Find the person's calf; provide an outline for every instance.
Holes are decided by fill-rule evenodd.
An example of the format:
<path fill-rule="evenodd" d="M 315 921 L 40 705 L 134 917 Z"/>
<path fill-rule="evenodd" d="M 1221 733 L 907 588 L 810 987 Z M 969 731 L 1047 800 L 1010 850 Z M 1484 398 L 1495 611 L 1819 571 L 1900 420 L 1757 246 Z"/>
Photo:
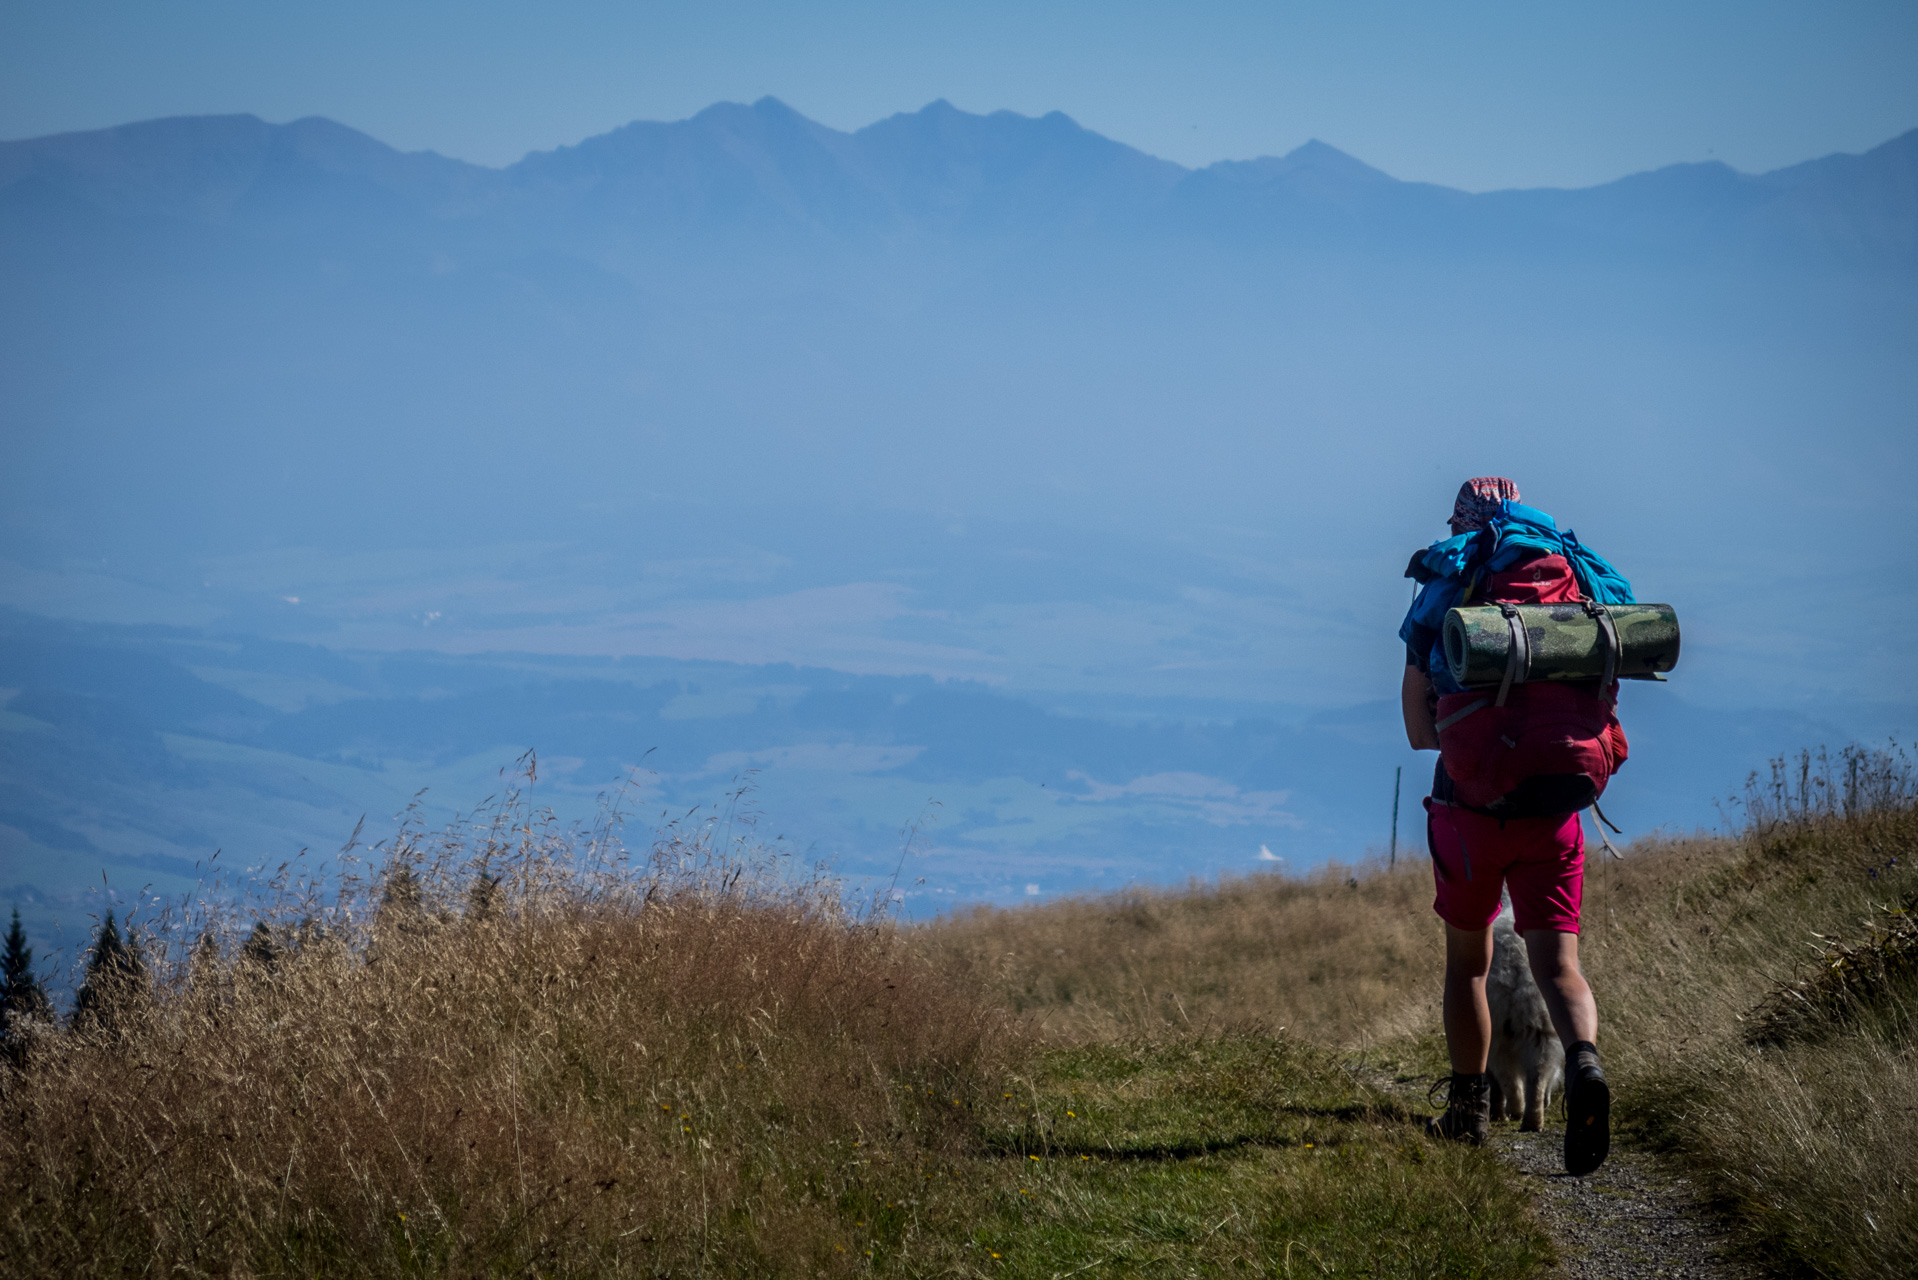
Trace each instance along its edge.
<path fill-rule="evenodd" d="M 1555 930 L 1534 929 L 1523 932 L 1531 970 L 1549 1009 L 1554 1025 L 1566 1043 L 1594 1040 L 1597 1030 L 1597 1011 L 1591 989 L 1579 966 L 1576 934 Z"/>

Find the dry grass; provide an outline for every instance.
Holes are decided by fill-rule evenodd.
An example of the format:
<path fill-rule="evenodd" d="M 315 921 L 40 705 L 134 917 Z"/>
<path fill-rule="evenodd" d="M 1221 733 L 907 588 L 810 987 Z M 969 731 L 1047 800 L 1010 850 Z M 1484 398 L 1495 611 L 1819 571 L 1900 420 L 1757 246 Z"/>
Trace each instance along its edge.
<path fill-rule="evenodd" d="M 24 1070 L 5 1077 L 0 1253 L 9 1274 L 354 1275 L 1053 1275 L 1093 1266 L 1141 1276 L 1180 1267 L 1393 1275 L 1526 1275 L 1550 1253 L 1510 1172 L 1489 1154 L 1424 1143 L 1404 1096 L 1327 1048 L 1433 1058 L 1441 940 L 1425 861 L 969 913 L 912 931 L 845 907 L 831 885 L 792 877 L 715 817 L 629 857 L 613 824 L 565 831 L 513 798 L 433 839 L 404 829 L 376 880 L 333 882 L 324 900 L 292 888 L 224 920 L 146 926 L 155 989 L 122 995 L 91 1028 L 39 1035 Z M 1918 791 L 1896 757 L 1859 758 L 1817 787 L 1812 764 L 1759 795 L 1741 839 L 1641 842 L 1624 862 L 1591 862 L 1584 939 L 1624 1122 L 1687 1161 L 1773 1269 L 1840 1276 L 1893 1275 L 1918 1249 L 1917 1004 L 1895 911 L 1918 890 Z"/>
<path fill-rule="evenodd" d="M 922 943 L 936 961 L 997 995 L 1032 1031 L 1055 1043 L 1136 1040 L 1247 1026 L 1283 1029 L 1321 1044 L 1347 1046 L 1387 1039 L 1423 1028 L 1436 1016 L 1436 968 L 1442 961 L 1442 931 L 1430 907 L 1432 887 L 1425 858 L 1402 860 L 1397 869 L 1328 867 L 1304 878 L 1259 875 L 1178 889 L 1140 890 L 1018 909 L 976 908 L 924 929 Z"/>
<path fill-rule="evenodd" d="M 1331 1023 L 1341 993 L 1362 988 L 1382 1011 L 1410 963 L 1351 971 L 1323 950 L 1305 1002 L 1249 1004 L 1232 996 L 1245 971 L 1279 982 L 1260 912 L 1301 929 L 1334 906 L 1359 930 L 1373 898 L 1418 892 L 1411 876 L 1236 884 L 1194 899 L 1133 900 L 1127 927 L 1153 937 L 1112 990 L 1178 972 L 1208 1029 L 1170 1023 L 1158 1006 L 1096 1022 L 1100 1043 L 1043 1046 L 975 984 L 994 965 L 845 907 L 829 884 L 791 879 L 715 821 L 629 860 L 612 827 L 565 832 L 513 798 L 433 839 L 405 829 L 375 880 L 332 885 L 323 899 L 290 887 L 227 920 L 143 928 L 156 987 L 131 979 L 84 1029 L 48 1030 L 33 1040 L 25 1071 L 1 1079 L 9 1122 L 0 1139 L 0 1271 L 42 1276 L 621 1275 L 1022 1277 L 1208 1273 L 1525 1277 L 1551 1254 L 1511 1174 L 1486 1153 L 1423 1143 L 1405 1105 L 1296 1035 L 1219 1028 L 1298 1009 Z"/>
<path fill-rule="evenodd" d="M 323 909 L 288 893 L 265 914 L 277 946 L 189 950 L 148 932 L 166 980 L 153 997 L 122 1000 L 114 1026 L 41 1036 L 26 1072 L 7 1081 L 0 1172 L 7 1190 L 0 1248 L 13 1275 L 686 1274 L 831 1275 L 852 1269 L 842 1219 L 916 1190 L 924 1170 L 970 1140 L 973 1103 L 1012 1049 L 997 1017 L 910 951 L 888 924 L 848 913 L 825 886 L 789 883 L 705 830 L 670 838 L 634 865 L 608 830 L 564 832 L 513 800 L 433 843 L 405 835 L 380 883 L 351 885 Z"/>
<path fill-rule="evenodd" d="M 1843 804 L 1844 774 L 1832 771 L 1823 790 L 1834 802 L 1778 804 L 1779 791 L 1761 797 L 1751 829 L 1738 840 L 1670 842 L 1637 848 L 1625 863 L 1594 868 L 1588 897 L 1605 905 L 1587 924 L 1585 955 L 1601 1002 L 1608 1059 L 1620 1069 L 1623 1114 L 1645 1138 L 1673 1150 L 1694 1167 L 1728 1215 L 1744 1226 L 1755 1257 L 1781 1271 L 1864 1278 L 1903 1273 L 1918 1250 L 1918 987 L 1908 966 L 1859 962 L 1902 931 L 1885 927 L 1918 891 L 1918 815 L 1909 781 L 1867 804 Z M 1880 756 L 1879 772 L 1897 773 L 1901 758 Z M 1818 778 L 1810 759 L 1795 778 Z M 1856 977 L 1833 988 L 1833 969 Z"/>
<path fill-rule="evenodd" d="M 1904 754 L 1898 749 L 1781 761 L 1748 792 L 1748 829 L 1738 837 L 1638 841 L 1623 861 L 1589 857 L 1581 951 L 1601 1006 L 1601 1038 L 1618 1092 L 1618 1116 L 1639 1138 L 1678 1154 L 1742 1232 L 1754 1259 L 1777 1272 L 1866 1278 L 1905 1273 L 1918 1250 L 1918 976 L 1911 961 L 1909 913 L 1918 890 L 1918 786 Z M 1151 1041 L 1244 1024 L 1283 1027 L 1322 1045 L 1384 1048 L 1382 1058 L 1434 1071 L 1441 929 L 1430 909 L 1430 870 L 1422 858 L 1396 870 L 1334 868 L 1310 878 L 1258 877 L 1177 891 L 1139 891 L 1017 910 L 976 909 L 923 931 L 929 953 L 992 991 L 1033 1033 L 1053 1043 Z"/>

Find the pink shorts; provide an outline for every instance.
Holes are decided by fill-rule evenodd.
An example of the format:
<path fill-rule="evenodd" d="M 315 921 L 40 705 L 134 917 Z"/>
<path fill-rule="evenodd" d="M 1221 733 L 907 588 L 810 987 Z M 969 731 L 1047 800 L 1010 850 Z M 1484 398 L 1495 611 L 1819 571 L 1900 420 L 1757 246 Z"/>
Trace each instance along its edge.
<path fill-rule="evenodd" d="M 1448 923 L 1466 931 L 1489 927 L 1499 911 L 1502 884 L 1509 886 L 1515 926 L 1521 933 L 1538 928 L 1579 933 L 1584 863 L 1583 829 L 1578 813 L 1559 818 L 1501 820 L 1439 802 L 1424 800 L 1428 816 L 1428 846 L 1433 859 L 1437 892 L 1433 910 Z"/>

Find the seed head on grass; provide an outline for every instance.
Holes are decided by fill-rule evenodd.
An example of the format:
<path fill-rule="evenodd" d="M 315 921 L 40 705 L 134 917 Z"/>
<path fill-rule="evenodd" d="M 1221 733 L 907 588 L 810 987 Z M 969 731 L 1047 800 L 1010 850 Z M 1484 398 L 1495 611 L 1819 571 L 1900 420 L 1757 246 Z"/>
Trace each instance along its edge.
<path fill-rule="evenodd" d="M 834 1202 L 854 1190 L 903 1190 L 909 1175 L 837 1167 L 831 1147 L 863 1132 L 889 1132 L 907 1167 L 948 1157 L 971 1139 L 960 1110 L 928 1104 L 1000 1077 L 1011 1042 L 999 1017 L 930 966 L 886 919 L 849 908 L 832 882 L 788 880 L 776 860 L 710 826 L 668 830 L 635 853 L 623 848 L 617 814 L 574 830 L 514 794 L 438 833 L 405 824 L 388 844 L 385 868 L 279 887 L 276 898 L 204 911 L 140 934 L 147 1000 L 136 1017 L 116 994 L 131 963 L 109 956 L 85 1027 L 46 1039 L 29 1072 L 8 1084 L 10 1123 L 0 1130 L 0 1178 L 17 1191 L 0 1232 L 10 1275 L 66 1276 L 146 1271 L 408 1275 L 429 1258 L 444 1272 L 804 1274 L 842 1224 Z M 649 1104 L 678 1121 L 679 1137 L 629 1122 Z"/>

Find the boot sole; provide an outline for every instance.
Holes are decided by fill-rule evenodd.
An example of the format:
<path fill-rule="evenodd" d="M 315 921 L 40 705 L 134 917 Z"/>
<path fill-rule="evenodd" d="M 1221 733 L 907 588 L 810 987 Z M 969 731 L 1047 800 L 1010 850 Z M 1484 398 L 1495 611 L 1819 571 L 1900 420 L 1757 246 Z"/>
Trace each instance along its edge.
<path fill-rule="evenodd" d="M 1567 1172 L 1574 1177 L 1585 1176 L 1601 1166 L 1609 1154 L 1610 1138 L 1609 1116 L 1610 1098 L 1608 1085 L 1602 1079 L 1582 1082 L 1567 1098 L 1568 1115 L 1564 1147 L 1564 1161 Z"/>

